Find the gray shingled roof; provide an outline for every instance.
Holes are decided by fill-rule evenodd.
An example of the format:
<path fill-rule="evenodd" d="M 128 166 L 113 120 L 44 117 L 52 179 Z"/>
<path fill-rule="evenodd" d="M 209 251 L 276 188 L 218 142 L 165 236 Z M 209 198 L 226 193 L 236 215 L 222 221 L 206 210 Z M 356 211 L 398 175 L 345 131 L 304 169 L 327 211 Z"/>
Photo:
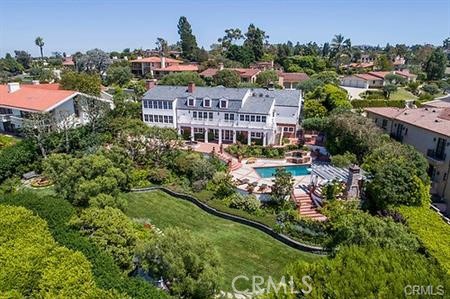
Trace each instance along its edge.
<path fill-rule="evenodd" d="M 177 108 L 186 109 L 190 108 L 187 104 L 187 98 L 191 96 L 196 99 L 195 104 L 195 109 L 215 110 L 219 110 L 219 101 L 222 97 L 228 100 L 228 111 L 240 112 L 257 113 L 267 114 L 275 100 L 275 106 L 287 106 L 298 107 L 301 94 L 300 90 L 270 90 L 262 88 L 248 89 L 250 88 L 227 88 L 222 86 L 214 87 L 195 87 L 194 93 L 188 93 L 186 86 L 155 86 L 144 94 L 143 99 L 162 100 L 173 100 L 178 98 Z M 211 107 L 203 107 L 203 98 L 209 97 L 212 101 Z M 247 92 L 252 93 L 241 109 L 241 102 Z"/>
<path fill-rule="evenodd" d="M 291 106 L 298 107 L 299 105 L 299 100 L 301 96 L 301 91 L 299 90 L 290 90 L 286 89 L 280 90 L 281 89 L 270 90 L 262 88 L 257 88 L 249 90 L 253 93 L 257 95 L 258 97 L 261 93 L 264 96 L 268 95 L 270 97 L 275 98 L 275 105 L 278 106 Z"/>
<path fill-rule="evenodd" d="M 250 96 L 252 97 L 248 97 L 244 103 L 243 107 L 238 111 L 241 113 L 255 113 L 268 114 L 275 100 L 274 98 L 268 97 L 256 97 Z"/>

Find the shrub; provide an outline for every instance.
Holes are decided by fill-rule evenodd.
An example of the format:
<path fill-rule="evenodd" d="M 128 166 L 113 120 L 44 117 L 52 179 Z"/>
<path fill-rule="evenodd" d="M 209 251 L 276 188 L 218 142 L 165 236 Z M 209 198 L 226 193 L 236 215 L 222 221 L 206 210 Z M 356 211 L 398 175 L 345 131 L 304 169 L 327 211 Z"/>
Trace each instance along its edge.
<path fill-rule="evenodd" d="M 148 187 L 149 185 L 149 181 L 150 171 L 149 171 L 145 169 L 132 169 L 129 175 L 130 180 L 130 184 L 132 188 L 141 188 Z"/>
<path fill-rule="evenodd" d="M 6 147 L 0 150 L 0 183 L 6 179 L 15 175 L 20 176 L 24 173 L 32 169 L 34 165 L 33 164 L 38 158 L 36 148 L 32 142 L 28 141 L 23 141 L 16 144 Z"/>
<path fill-rule="evenodd" d="M 412 232 L 417 235 L 421 243 L 426 249 L 426 251 L 432 255 L 446 270 L 449 275 L 450 273 L 450 247 L 447 245 L 450 244 L 450 226 L 446 223 L 443 220 L 438 214 L 427 206 L 418 208 L 419 207 L 411 207 L 403 206 L 398 208 L 398 210 L 406 220 L 406 222 Z"/>
<path fill-rule="evenodd" d="M 439 88 L 436 84 L 432 83 L 430 84 L 425 84 L 422 86 L 422 90 L 427 93 L 433 95 L 438 94 L 439 92 Z"/>
<path fill-rule="evenodd" d="M 261 202 L 253 195 L 249 195 L 247 196 L 236 193 L 230 197 L 229 198 L 229 207 L 237 209 L 240 209 L 248 212 L 253 213 L 259 210 L 261 206 Z"/>
<path fill-rule="evenodd" d="M 333 166 L 345 168 L 351 166 L 349 165 L 355 164 L 357 163 L 357 159 L 355 155 L 354 154 L 349 152 L 345 152 L 344 154 L 340 155 L 333 155 L 331 158 L 331 163 Z"/>
<path fill-rule="evenodd" d="M 73 217 L 70 221 L 70 225 L 79 229 L 82 234 L 86 236 L 101 248 L 110 254 L 121 268 L 125 270 L 131 270 L 133 266 L 132 260 L 137 240 L 137 234 L 129 218 L 118 209 L 110 207 L 105 207 L 104 209 L 94 208 L 89 208 L 82 211 L 79 217 Z"/>
<path fill-rule="evenodd" d="M 34 192 L 26 191 L 21 191 L 16 194 L 0 197 L 0 202 L 11 205 L 23 206 L 31 210 L 47 221 L 50 230 L 55 240 L 60 244 L 70 249 L 82 252 L 92 265 L 92 269 L 96 284 L 101 288 L 108 290 L 115 290 L 137 299 L 158 298 L 166 298 L 166 295 L 147 282 L 140 278 L 128 277 L 124 275 L 111 256 L 84 237 L 76 230 L 69 227 L 68 223 L 71 217 L 75 215 L 75 208 L 67 201 L 61 198 L 50 196 L 43 197 Z"/>
<path fill-rule="evenodd" d="M 170 179 L 171 175 L 170 171 L 166 168 L 162 168 L 153 168 L 148 171 L 148 176 L 151 182 L 152 182 L 156 184 L 162 184 L 167 183 Z"/>
<path fill-rule="evenodd" d="M 95 208 L 100 208 L 100 209 L 108 207 L 115 208 L 119 209 L 123 211 L 126 207 L 127 203 L 126 199 L 121 196 L 118 196 L 114 197 L 110 195 L 106 194 L 100 194 L 91 198 L 89 201 L 89 206 Z"/>

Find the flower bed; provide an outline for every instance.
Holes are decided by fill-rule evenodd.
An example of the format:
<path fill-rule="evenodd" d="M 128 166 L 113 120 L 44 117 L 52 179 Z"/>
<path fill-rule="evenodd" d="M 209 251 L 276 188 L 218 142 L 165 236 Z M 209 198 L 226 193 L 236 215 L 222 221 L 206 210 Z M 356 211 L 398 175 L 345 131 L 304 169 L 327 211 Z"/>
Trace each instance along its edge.
<path fill-rule="evenodd" d="M 31 183 L 31 187 L 36 188 L 40 188 L 47 187 L 53 185 L 53 182 L 49 179 L 45 177 L 38 177 L 33 179 L 32 179 Z"/>

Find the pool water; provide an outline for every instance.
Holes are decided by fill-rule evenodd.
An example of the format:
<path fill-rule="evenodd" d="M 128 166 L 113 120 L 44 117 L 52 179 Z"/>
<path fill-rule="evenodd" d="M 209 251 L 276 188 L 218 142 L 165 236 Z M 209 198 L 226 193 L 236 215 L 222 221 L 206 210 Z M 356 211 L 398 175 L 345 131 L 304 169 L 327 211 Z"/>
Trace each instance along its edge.
<path fill-rule="evenodd" d="M 267 167 L 256 167 L 254 168 L 255 170 L 261 178 L 269 178 L 274 176 L 277 168 L 283 168 L 294 176 L 300 176 L 309 175 L 310 173 L 310 165 L 291 165 L 293 166 L 289 166 Z"/>

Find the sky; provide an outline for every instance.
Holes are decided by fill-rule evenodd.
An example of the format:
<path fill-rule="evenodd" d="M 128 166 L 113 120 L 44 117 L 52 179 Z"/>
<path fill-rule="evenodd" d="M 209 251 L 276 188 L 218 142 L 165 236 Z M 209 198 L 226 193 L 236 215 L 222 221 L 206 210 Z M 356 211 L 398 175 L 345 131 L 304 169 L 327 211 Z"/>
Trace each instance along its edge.
<path fill-rule="evenodd" d="M 44 55 L 48 55 L 55 51 L 70 53 L 98 48 L 108 51 L 139 48 L 154 48 L 157 37 L 162 37 L 174 44 L 179 38 L 177 32 L 177 23 L 180 16 L 187 16 L 199 45 L 207 48 L 224 34 L 226 28 L 239 28 L 245 32 L 249 24 L 253 23 L 265 31 L 271 43 L 291 41 L 303 43 L 314 41 L 320 44 L 331 40 L 334 35 L 339 33 L 351 39 L 353 45 L 367 44 L 384 46 L 388 43 L 422 44 L 426 43 L 441 45 L 443 40 L 450 36 L 450 0 L 274 0 L 159 0 L 153 1 L 133 0 L 0 0 L 0 55 L 20 49 L 28 51 L 34 56 L 39 56 L 39 48 L 33 43 L 37 36 L 43 37 L 45 42 Z"/>

